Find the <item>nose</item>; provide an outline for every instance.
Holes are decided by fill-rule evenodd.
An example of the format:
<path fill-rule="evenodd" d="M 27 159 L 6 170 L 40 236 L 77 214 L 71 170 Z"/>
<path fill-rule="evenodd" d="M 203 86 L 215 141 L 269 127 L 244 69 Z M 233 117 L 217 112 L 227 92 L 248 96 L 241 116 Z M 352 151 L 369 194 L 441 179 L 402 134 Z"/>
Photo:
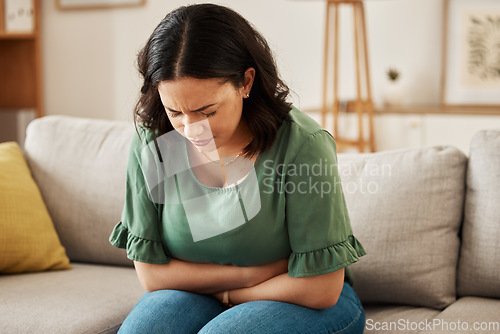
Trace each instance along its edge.
<path fill-rule="evenodd" d="M 188 120 L 184 125 L 184 132 L 186 137 L 189 138 L 199 138 L 200 136 L 204 131 L 205 126 L 204 122 L 208 122 L 207 120 L 197 121 L 190 121 Z"/>

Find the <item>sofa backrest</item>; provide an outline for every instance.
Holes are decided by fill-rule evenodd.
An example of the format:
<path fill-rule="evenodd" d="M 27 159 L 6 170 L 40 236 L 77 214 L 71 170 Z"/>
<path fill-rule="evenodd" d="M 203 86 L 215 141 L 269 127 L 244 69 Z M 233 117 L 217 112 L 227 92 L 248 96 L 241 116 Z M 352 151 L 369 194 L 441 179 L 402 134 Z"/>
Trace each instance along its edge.
<path fill-rule="evenodd" d="M 71 261 L 123 265 L 131 265 L 124 251 L 110 245 L 108 239 L 114 225 L 119 222 L 124 201 L 126 166 L 129 145 L 134 129 L 132 125 L 124 122 L 85 119 L 63 116 L 47 116 L 31 122 L 27 130 L 25 145 L 25 154 L 33 176 L 39 187 L 62 243 Z"/>
<path fill-rule="evenodd" d="M 466 195 L 461 252 L 458 274 L 458 294 L 463 297 L 468 295 L 500 298 L 500 154 L 500 130 L 485 130 L 475 134 L 471 142 L 469 159 L 466 180 Z"/>
<path fill-rule="evenodd" d="M 420 148 L 362 154 L 339 154 L 339 168 L 354 234 L 358 237 L 368 254 L 350 267 L 354 275 L 354 287 L 363 303 L 391 303 L 420 306 L 441 309 L 453 302 L 456 298 L 456 270 L 460 245 L 459 234 L 462 217 L 464 194 L 464 182 L 467 158 L 462 152 L 452 146 L 437 146 Z"/>

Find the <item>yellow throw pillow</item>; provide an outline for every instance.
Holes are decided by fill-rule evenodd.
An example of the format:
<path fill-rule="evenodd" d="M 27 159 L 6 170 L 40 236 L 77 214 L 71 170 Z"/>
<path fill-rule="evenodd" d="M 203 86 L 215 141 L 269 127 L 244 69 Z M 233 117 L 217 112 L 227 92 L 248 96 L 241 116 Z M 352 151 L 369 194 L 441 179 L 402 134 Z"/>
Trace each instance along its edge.
<path fill-rule="evenodd" d="M 53 223 L 44 203 L 40 192 L 31 174 L 27 164 L 17 143 L 13 142 L 0 143 L 0 273 L 7 274 L 71 268 L 69 260 L 56 232 Z"/>

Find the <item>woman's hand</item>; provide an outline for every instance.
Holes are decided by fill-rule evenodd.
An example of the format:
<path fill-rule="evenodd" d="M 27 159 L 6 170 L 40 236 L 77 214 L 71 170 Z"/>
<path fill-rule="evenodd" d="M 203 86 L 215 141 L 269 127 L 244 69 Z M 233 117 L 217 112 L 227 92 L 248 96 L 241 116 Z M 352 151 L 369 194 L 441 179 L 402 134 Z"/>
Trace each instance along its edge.
<path fill-rule="evenodd" d="M 277 276 L 288 272 L 288 259 L 283 259 L 261 266 L 241 267 L 241 270 L 245 270 L 245 275 L 247 278 L 247 283 L 245 287 L 249 288 L 255 286 L 264 282 L 272 278 Z M 212 294 L 214 298 L 222 302 L 224 295 L 225 291 L 221 291 Z"/>
<path fill-rule="evenodd" d="M 219 301 L 222 302 L 224 293 L 224 291 L 220 291 L 222 292 L 219 292 L 212 294 L 213 297 Z"/>

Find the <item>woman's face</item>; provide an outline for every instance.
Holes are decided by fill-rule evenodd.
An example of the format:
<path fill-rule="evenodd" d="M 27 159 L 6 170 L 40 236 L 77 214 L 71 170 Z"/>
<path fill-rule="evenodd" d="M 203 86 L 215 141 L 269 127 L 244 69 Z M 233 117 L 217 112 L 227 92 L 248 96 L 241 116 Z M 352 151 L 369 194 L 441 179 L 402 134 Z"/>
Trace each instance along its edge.
<path fill-rule="evenodd" d="M 163 105 L 170 121 L 176 131 L 189 140 L 200 150 L 207 151 L 213 151 L 217 148 L 229 151 L 246 144 L 242 141 L 248 141 L 249 132 L 242 117 L 243 100 L 250 90 L 254 75 L 254 70 L 250 80 L 246 80 L 241 88 L 237 88 L 230 82 L 222 84 L 220 79 L 198 79 L 187 77 L 171 81 L 162 81 L 158 86 L 158 91 Z"/>

